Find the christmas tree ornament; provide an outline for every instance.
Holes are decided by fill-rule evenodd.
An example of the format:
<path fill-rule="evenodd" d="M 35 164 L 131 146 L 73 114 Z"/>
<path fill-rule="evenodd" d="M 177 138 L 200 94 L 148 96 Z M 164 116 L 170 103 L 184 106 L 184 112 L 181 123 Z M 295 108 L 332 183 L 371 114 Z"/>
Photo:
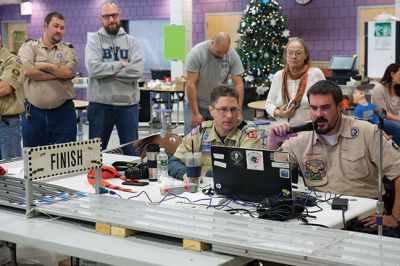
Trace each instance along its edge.
<path fill-rule="evenodd" d="M 283 36 L 288 38 L 290 35 L 290 31 L 286 29 L 282 32 L 282 34 Z"/>

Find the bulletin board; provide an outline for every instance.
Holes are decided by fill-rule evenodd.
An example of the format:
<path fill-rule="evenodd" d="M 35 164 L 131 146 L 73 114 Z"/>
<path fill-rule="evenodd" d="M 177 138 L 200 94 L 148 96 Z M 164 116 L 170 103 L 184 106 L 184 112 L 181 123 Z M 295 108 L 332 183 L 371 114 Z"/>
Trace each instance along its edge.
<path fill-rule="evenodd" d="M 167 19 L 158 19 L 154 20 L 129 20 L 129 34 L 134 36 L 139 42 L 142 50 L 142 54 L 144 67 L 144 72 L 149 73 L 151 68 L 166 69 L 170 69 L 170 61 L 164 59 L 163 53 L 164 45 L 164 36 L 163 27 L 170 24 L 170 21 Z"/>
<path fill-rule="evenodd" d="M 395 9 L 394 4 L 390 6 L 364 6 L 358 8 L 358 31 L 357 29 L 358 35 L 358 67 L 360 75 L 364 76 L 364 67 L 365 61 L 364 57 L 365 53 L 365 49 L 364 28 L 365 22 L 373 21 L 374 17 L 385 12 L 395 16 Z"/>
<path fill-rule="evenodd" d="M 169 60 L 180 60 L 184 61 L 186 56 L 186 46 L 185 29 L 185 25 L 164 25 L 164 59 Z"/>
<path fill-rule="evenodd" d="M 236 42 L 239 37 L 237 33 L 240 23 L 242 16 L 242 12 L 233 12 L 229 13 L 206 13 L 206 34 L 205 39 L 208 40 L 212 38 L 216 33 L 220 32 L 224 32 L 228 33 L 231 39 L 231 46 L 236 48 Z"/>

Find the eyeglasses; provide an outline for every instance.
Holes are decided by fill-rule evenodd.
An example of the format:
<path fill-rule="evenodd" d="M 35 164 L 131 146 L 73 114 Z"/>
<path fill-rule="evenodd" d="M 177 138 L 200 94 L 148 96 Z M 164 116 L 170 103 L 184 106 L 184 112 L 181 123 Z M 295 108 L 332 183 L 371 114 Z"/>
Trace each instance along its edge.
<path fill-rule="evenodd" d="M 218 111 L 221 115 L 225 115 L 229 112 L 231 112 L 232 115 L 237 115 L 240 110 L 240 109 L 236 107 L 228 108 L 224 107 L 220 108 L 216 108 L 215 106 L 212 106 L 214 109 Z"/>
<path fill-rule="evenodd" d="M 105 20 L 109 21 L 111 17 L 112 19 L 113 17 L 113 20 L 119 19 L 118 18 L 120 14 L 118 13 L 112 13 L 114 14 L 109 14 L 101 15 L 101 17 Z"/>
<path fill-rule="evenodd" d="M 302 53 L 304 52 L 298 51 L 288 51 L 287 54 L 289 56 L 294 56 L 298 57 L 304 54 Z"/>

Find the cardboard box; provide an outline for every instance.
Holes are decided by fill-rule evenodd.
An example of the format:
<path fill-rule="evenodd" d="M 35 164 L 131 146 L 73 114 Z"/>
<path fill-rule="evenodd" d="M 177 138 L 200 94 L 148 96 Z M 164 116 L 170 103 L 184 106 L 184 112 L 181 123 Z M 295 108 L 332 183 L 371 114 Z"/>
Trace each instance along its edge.
<path fill-rule="evenodd" d="M 185 77 L 176 77 L 175 82 L 175 88 L 176 90 L 180 90 L 184 91 L 185 87 L 186 81 Z"/>

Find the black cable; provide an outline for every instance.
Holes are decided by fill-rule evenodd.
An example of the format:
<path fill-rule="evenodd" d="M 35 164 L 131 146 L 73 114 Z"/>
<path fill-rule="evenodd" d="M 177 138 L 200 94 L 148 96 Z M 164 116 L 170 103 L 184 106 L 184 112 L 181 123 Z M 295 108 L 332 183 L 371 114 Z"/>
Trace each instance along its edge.
<path fill-rule="evenodd" d="M 343 229 L 347 229 L 346 228 L 345 213 L 347 209 L 347 208 L 343 206 L 342 209 L 342 217 L 343 225 Z"/>
<path fill-rule="evenodd" d="M 267 209 L 265 208 L 258 208 L 257 211 L 259 214 L 259 218 L 280 221 L 286 221 L 292 219 L 300 219 L 305 217 L 308 215 L 307 210 L 305 215 L 302 211 L 306 210 L 302 205 L 294 203 L 290 203 L 283 201 L 279 202 L 279 200 L 275 205 Z"/>
<path fill-rule="evenodd" d="M 256 218 L 252 213 L 250 210 L 239 208 L 234 209 L 232 208 L 233 209 L 223 210 L 229 212 L 231 214 L 235 214 L 239 212 L 244 212 L 250 215 L 252 218 Z"/>
<path fill-rule="evenodd" d="M 307 223 L 309 222 L 302 224 L 300 225 L 315 226 L 326 228 L 330 228 L 328 226 L 320 224 L 312 223 Z"/>

